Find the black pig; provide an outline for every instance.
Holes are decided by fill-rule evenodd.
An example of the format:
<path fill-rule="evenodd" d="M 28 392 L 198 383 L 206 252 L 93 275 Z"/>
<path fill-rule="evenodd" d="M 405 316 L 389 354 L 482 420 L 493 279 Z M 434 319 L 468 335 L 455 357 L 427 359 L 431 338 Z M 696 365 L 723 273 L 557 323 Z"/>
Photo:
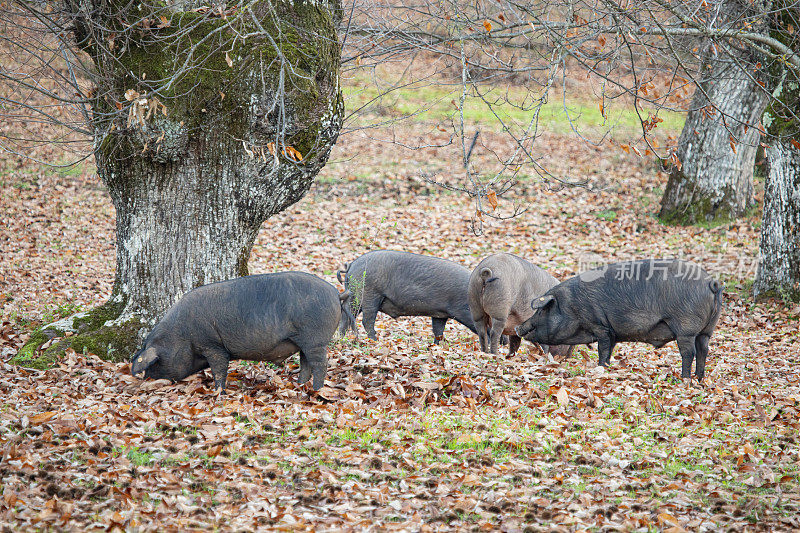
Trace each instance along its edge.
<path fill-rule="evenodd" d="M 436 345 L 442 340 L 447 320 L 452 318 L 476 333 L 467 299 L 467 293 L 470 271 L 461 265 L 448 260 L 406 252 L 387 250 L 378 250 L 365 253 L 350 263 L 337 273 L 338 279 L 354 296 L 358 304 L 354 314 L 363 313 L 362 322 L 370 339 L 378 339 L 374 327 L 377 314 L 380 311 L 395 319 L 401 316 L 430 316 Z"/>
<path fill-rule="evenodd" d="M 620 262 L 585 272 L 560 283 L 532 302 L 533 316 L 517 328 L 517 334 L 534 342 L 552 344 L 587 344 L 598 341 L 599 365 L 608 366 L 614 346 L 619 342 L 647 342 L 658 348 L 673 340 L 677 340 L 682 360 L 682 378 L 690 378 L 692 361 L 696 358 L 696 375 L 699 381 L 703 379 L 709 342 L 721 312 L 721 285 L 696 264 L 676 259 Z"/>
<path fill-rule="evenodd" d="M 300 353 L 299 383 L 306 383 L 313 375 L 313 389 L 318 390 L 323 386 L 327 365 L 326 348 L 338 326 L 342 336 L 349 327 L 355 331 L 355 321 L 349 308 L 350 294 L 346 292 L 340 295 L 335 287 L 314 275 L 298 272 L 283 272 L 242 277 L 198 287 L 185 295 L 169 309 L 147 337 L 142 348 L 131 360 L 131 371 L 134 376 L 144 372 L 145 377 L 177 381 L 206 368 L 211 368 L 217 389 L 224 392 L 229 362 L 234 359 L 281 362 L 296 352 Z"/>

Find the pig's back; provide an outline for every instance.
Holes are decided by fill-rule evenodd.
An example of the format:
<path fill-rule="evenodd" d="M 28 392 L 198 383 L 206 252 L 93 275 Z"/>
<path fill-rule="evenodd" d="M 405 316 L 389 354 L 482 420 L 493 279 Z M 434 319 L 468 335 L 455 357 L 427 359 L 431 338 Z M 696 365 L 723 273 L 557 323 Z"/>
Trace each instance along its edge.
<path fill-rule="evenodd" d="M 509 306 L 519 312 L 527 311 L 532 300 L 558 284 L 558 280 L 541 268 L 518 256 L 506 253 L 497 253 L 484 258 L 474 270 L 470 279 L 470 286 L 472 291 L 479 291 L 484 287 L 481 278 L 481 271 L 487 267 L 491 270 L 494 280 L 488 283 L 482 292 L 484 299 L 488 299 L 508 302 Z"/>
<path fill-rule="evenodd" d="M 525 265 L 521 262 L 519 257 L 506 253 L 497 253 L 486 257 L 477 265 L 471 274 L 469 282 L 469 289 L 470 305 L 481 309 L 487 314 L 494 316 L 506 315 L 517 306 L 517 300 L 520 299 L 519 289 L 525 282 L 527 275 Z M 492 273 L 484 280 L 482 274 L 487 269 Z"/>
<path fill-rule="evenodd" d="M 256 351 L 266 353 L 282 342 L 309 335 L 333 334 L 340 318 L 338 291 L 327 282 L 311 274 L 299 272 L 283 272 L 242 277 L 200 287 L 187 294 L 182 301 L 185 313 L 190 314 L 196 327 L 195 336 L 204 337 L 207 342 L 216 340 L 234 355 Z"/>
<path fill-rule="evenodd" d="M 715 295 L 711 288 L 714 279 L 698 265 L 680 260 L 640 260 L 610 264 L 606 267 L 583 273 L 568 280 L 574 289 L 588 296 L 587 300 L 593 305 L 601 304 L 610 324 L 621 331 L 631 331 L 634 335 L 649 331 L 661 322 L 679 323 L 696 326 L 699 332 L 718 311 L 715 304 Z"/>
<path fill-rule="evenodd" d="M 522 259 L 521 267 L 525 273 L 525 277 L 522 283 L 521 292 L 524 292 L 525 304 L 529 306 L 532 300 L 542 295 L 554 286 L 558 285 L 559 281 L 555 277 L 545 270 L 531 263 L 526 260 Z"/>
<path fill-rule="evenodd" d="M 411 303 L 415 301 L 424 302 L 447 300 L 453 295 L 465 300 L 470 273 L 468 269 L 452 261 L 440 258 L 407 252 L 388 250 L 379 250 L 364 254 L 355 260 L 350 267 L 348 275 L 358 280 L 362 275 L 366 283 L 375 291 L 394 301 Z"/>

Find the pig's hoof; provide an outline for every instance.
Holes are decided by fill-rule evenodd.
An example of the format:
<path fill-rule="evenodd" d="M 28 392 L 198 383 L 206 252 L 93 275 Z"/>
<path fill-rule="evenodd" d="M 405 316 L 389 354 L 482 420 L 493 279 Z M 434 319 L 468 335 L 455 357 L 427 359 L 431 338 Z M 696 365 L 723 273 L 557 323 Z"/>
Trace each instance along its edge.
<path fill-rule="evenodd" d="M 311 379 L 311 372 L 310 368 L 305 367 L 303 368 L 302 368 L 297 378 L 297 382 L 300 386 L 301 385 L 307 382 Z"/>

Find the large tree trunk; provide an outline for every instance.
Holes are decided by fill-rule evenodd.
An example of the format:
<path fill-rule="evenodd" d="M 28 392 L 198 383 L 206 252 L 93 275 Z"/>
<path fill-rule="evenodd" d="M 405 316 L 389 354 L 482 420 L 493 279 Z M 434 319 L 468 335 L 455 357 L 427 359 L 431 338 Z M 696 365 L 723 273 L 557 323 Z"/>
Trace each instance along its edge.
<path fill-rule="evenodd" d="M 766 149 L 768 169 L 765 185 L 764 213 L 762 222 L 758 272 L 753 288 L 756 297 L 778 297 L 785 300 L 800 300 L 800 149 L 792 147 L 789 142 L 781 142 L 777 140 Z"/>
<path fill-rule="evenodd" d="M 667 222 L 684 224 L 737 218 L 744 214 L 753 203 L 753 190 L 752 177 L 756 152 L 759 140 L 758 122 L 768 102 L 768 98 L 763 89 L 750 79 L 754 72 L 745 73 L 731 60 L 715 57 L 707 60 L 703 73 L 706 79 L 696 91 L 678 145 L 677 156 L 682 165 L 673 165 L 661 205 L 660 217 Z M 739 58 L 744 65 L 752 64 L 742 53 Z"/>
<path fill-rule="evenodd" d="M 70 330 L 76 333 L 53 348 L 62 350 L 67 346 L 121 359 L 129 357 L 138 342 L 172 303 L 194 287 L 247 274 L 247 263 L 255 237 L 264 220 L 302 198 L 326 160 L 341 126 L 343 107 L 338 78 L 340 54 L 334 19 L 341 10 L 332 2 L 280 2 L 260 0 L 246 8 L 225 13 L 190 3 L 143 7 L 156 10 L 149 17 L 127 1 L 93 4 L 93 0 L 78 0 L 72 7 L 88 16 L 76 18 L 76 37 L 97 66 L 97 88 L 92 106 L 98 174 L 108 188 L 116 210 L 117 230 L 116 279 L 111 300 L 99 309 L 64 320 L 34 336 L 34 343 Z"/>

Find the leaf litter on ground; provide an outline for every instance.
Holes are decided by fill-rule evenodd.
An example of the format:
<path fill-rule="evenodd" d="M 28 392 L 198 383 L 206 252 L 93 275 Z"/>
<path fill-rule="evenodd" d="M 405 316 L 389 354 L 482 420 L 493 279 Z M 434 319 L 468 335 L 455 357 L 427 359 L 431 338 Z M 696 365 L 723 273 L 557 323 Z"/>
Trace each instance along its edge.
<path fill-rule="evenodd" d="M 487 220 L 481 238 L 469 232 L 475 209 L 467 197 L 438 189 L 414 177 L 427 168 L 458 179 L 458 159 L 441 147 L 414 155 L 377 149 L 368 138 L 351 135 L 336 149 L 335 158 L 303 201 L 265 222 L 250 259 L 251 273 L 306 269 L 333 282 L 341 264 L 370 249 L 395 248 L 450 258 L 472 268 L 485 254 L 505 250 L 525 257 L 562 278 L 575 274 L 586 261 L 679 255 L 697 261 L 726 283 L 725 309 L 711 346 L 706 387 L 686 386 L 679 378 L 680 357 L 673 343 L 659 350 L 638 343 L 619 346 L 608 369 L 596 367 L 596 350 L 581 347 L 566 361 L 548 358 L 526 343 L 516 356 L 481 354 L 474 336 L 456 324 L 448 325 L 444 344 L 433 347 L 429 319 L 378 320 L 379 341 L 344 339 L 332 345 L 326 385 L 319 393 L 295 384 L 297 358 L 279 366 L 238 362 L 232 366 L 227 395 L 217 400 L 210 376 L 201 373 L 177 384 L 134 379 L 127 365 L 71 352 L 52 370 L 36 371 L 4 364 L 0 378 L 0 523 L 15 529 L 153 530 L 157 529 L 304 530 L 374 529 L 423 531 L 456 530 L 793 530 L 799 528 L 798 451 L 800 392 L 797 309 L 772 302 L 754 304 L 747 293 L 759 236 L 752 218 L 708 228 L 662 226 L 652 215 L 666 178 L 635 157 L 618 154 L 612 147 L 588 147 L 566 137 L 541 138 L 546 166 L 588 179 L 590 188 L 555 189 L 534 179 L 519 181 L 513 193 L 530 208 L 523 216 L 506 222 Z M 81 307 L 101 304 L 113 284 L 114 208 L 89 174 L 58 174 L 5 158 L 2 206 L 9 222 L 0 229 L 4 252 L 0 280 L 2 360 L 16 352 L 35 326 Z M 481 137 L 499 153 L 505 150 L 502 138 L 486 133 Z M 497 196 L 498 211 L 508 208 L 509 196 Z M 359 151 L 358 162 L 343 158 Z"/>

